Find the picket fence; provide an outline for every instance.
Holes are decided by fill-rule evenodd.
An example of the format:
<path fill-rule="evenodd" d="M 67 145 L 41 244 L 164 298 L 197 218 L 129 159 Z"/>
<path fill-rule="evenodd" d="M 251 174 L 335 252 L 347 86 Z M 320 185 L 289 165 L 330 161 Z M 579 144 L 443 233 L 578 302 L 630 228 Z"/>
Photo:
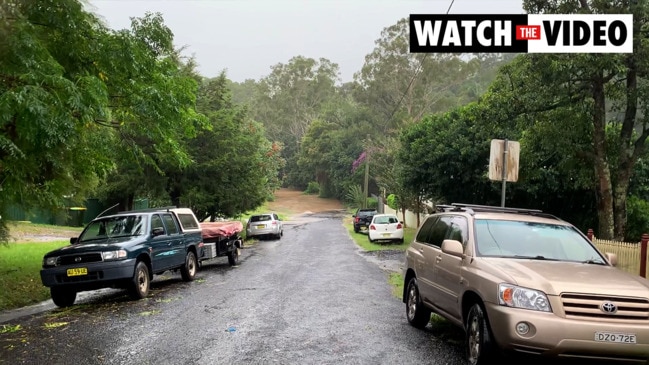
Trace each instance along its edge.
<path fill-rule="evenodd" d="M 649 264 L 649 259 L 647 253 L 647 245 L 649 241 L 649 235 L 644 234 L 639 242 L 627 242 L 599 239 L 594 236 L 592 229 L 589 229 L 587 234 L 593 243 L 600 251 L 612 253 L 617 255 L 617 268 L 633 274 L 642 276 L 646 278 L 646 269 Z"/>

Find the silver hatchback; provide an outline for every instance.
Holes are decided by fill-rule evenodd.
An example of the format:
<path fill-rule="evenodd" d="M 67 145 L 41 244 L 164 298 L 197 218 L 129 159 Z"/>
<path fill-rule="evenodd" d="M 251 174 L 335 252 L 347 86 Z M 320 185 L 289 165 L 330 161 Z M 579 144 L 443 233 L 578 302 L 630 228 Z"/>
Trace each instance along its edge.
<path fill-rule="evenodd" d="M 252 215 L 247 222 L 246 229 L 247 238 L 251 238 L 257 236 L 270 236 L 279 239 L 283 236 L 283 224 L 277 214 L 273 213 L 267 213 L 261 214 Z"/>

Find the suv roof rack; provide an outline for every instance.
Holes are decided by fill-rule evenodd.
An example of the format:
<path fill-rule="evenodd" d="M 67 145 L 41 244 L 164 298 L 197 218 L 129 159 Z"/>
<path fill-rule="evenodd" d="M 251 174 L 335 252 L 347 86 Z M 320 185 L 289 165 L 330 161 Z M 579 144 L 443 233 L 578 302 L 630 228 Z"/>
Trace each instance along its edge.
<path fill-rule="evenodd" d="M 477 212 L 495 212 L 502 213 L 525 214 L 548 218 L 559 220 L 561 219 L 553 215 L 537 209 L 531 209 L 508 207 L 504 207 L 480 205 L 459 203 L 453 203 L 450 205 L 438 205 L 436 206 L 440 212 L 466 212 L 473 215 Z"/>
<path fill-rule="evenodd" d="M 165 206 L 167 207 L 150 208 L 134 210 L 126 211 L 122 211 L 118 212 L 118 214 L 125 213 L 132 213 L 136 212 L 140 213 L 147 212 L 164 211 L 168 211 L 171 209 L 175 209 L 178 207 L 174 206 Z"/>

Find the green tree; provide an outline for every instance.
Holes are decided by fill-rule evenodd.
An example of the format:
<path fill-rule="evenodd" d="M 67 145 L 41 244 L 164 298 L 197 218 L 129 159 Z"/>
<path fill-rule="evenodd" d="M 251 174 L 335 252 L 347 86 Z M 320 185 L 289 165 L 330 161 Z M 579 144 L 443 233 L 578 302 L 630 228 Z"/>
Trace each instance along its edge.
<path fill-rule="evenodd" d="M 195 163 L 183 169 L 169 173 L 169 192 L 172 202 L 192 207 L 200 220 L 221 217 L 232 217 L 256 208 L 271 197 L 280 184 L 277 175 L 283 163 L 280 144 L 271 142 L 266 138 L 263 126 L 249 119 L 246 106 L 237 106 L 232 101 L 227 79 L 224 73 L 217 78 L 205 80 L 199 92 L 198 109 L 208 117 L 211 123 L 211 128 L 200 131 L 197 137 L 188 140 L 190 155 Z"/>
<path fill-rule="evenodd" d="M 0 212 L 4 212 L 10 204 L 20 204 L 24 209 L 45 208 L 55 209 L 63 205 L 64 196 L 71 196 L 77 201 L 96 186 L 99 179 L 113 166 L 108 149 L 113 139 L 113 135 L 100 133 L 101 122 L 110 116 L 107 89 L 91 58 L 98 50 L 98 44 L 105 39 L 106 31 L 95 16 L 84 11 L 80 3 L 72 0 L 50 1 L 8 1 L 0 3 L 0 191 Z M 4 219 L 0 219 L 0 239 L 6 240 L 6 225 Z"/>
<path fill-rule="evenodd" d="M 300 188 L 305 188 L 309 180 L 305 182 L 301 179 L 298 181 L 292 180 L 291 176 L 300 175 L 299 169 L 297 165 L 297 156 L 300 141 L 308 129 L 311 122 L 319 117 L 322 109 L 337 93 L 335 85 L 338 79 L 338 65 L 324 58 L 317 60 L 300 56 L 295 56 L 286 64 L 279 63 L 271 67 L 272 72 L 258 83 L 258 90 L 254 105 L 254 119 L 263 123 L 270 139 L 282 143 L 284 147 L 284 156 L 287 161 L 285 174 L 288 178 L 287 183 Z"/>
<path fill-rule="evenodd" d="M 649 3 L 628 1 L 607 2 L 582 0 L 574 1 L 524 0 L 524 8 L 531 13 L 632 13 L 634 17 L 633 35 L 634 43 L 634 52 L 630 54 L 558 54 L 526 55 L 514 66 L 504 69 L 502 76 L 490 94 L 491 104 L 500 106 L 502 120 L 515 120 L 534 123 L 538 115 L 557 109 L 563 109 L 561 124 L 556 128 L 563 128 L 585 118 L 589 121 L 590 148 L 578 151 L 587 158 L 594 174 L 598 219 L 598 235 L 604 238 L 623 238 L 626 226 L 626 201 L 634 165 L 639 158 L 644 155 L 649 129 L 647 125 L 648 105 L 642 101 L 649 95 L 647 79 L 649 68 L 649 39 L 646 32 L 649 15 Z M 612 130 L 617 131 L 615 136 L 609 135 Z"/>

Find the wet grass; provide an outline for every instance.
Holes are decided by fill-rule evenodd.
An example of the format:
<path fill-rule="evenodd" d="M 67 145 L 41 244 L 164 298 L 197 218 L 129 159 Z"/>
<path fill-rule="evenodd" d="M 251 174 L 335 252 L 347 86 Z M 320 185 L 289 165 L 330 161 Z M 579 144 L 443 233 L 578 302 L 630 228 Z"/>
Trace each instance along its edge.
<path fill-rule="evenodd" d="M 7 245 L 0 246 L 0 310 L 4 310 L 16 308 L 40 302 L 49 298 L 49 289 L 43 286 L 40 277 L 40 272 L 43 256 L 50 251 L 69 244 L 69 242 L 63 241 L 55 241 L 53 242 L 45 242 L 11 243 Z"/>
<path fill-rule="evenodd" d="M 401 301 L 403 297 L 404 280 L 402 275 L 398 273 L 394 273 L 390 273 L 389 278 L 389 282 L 392 287 L 392 294 Z"/>

